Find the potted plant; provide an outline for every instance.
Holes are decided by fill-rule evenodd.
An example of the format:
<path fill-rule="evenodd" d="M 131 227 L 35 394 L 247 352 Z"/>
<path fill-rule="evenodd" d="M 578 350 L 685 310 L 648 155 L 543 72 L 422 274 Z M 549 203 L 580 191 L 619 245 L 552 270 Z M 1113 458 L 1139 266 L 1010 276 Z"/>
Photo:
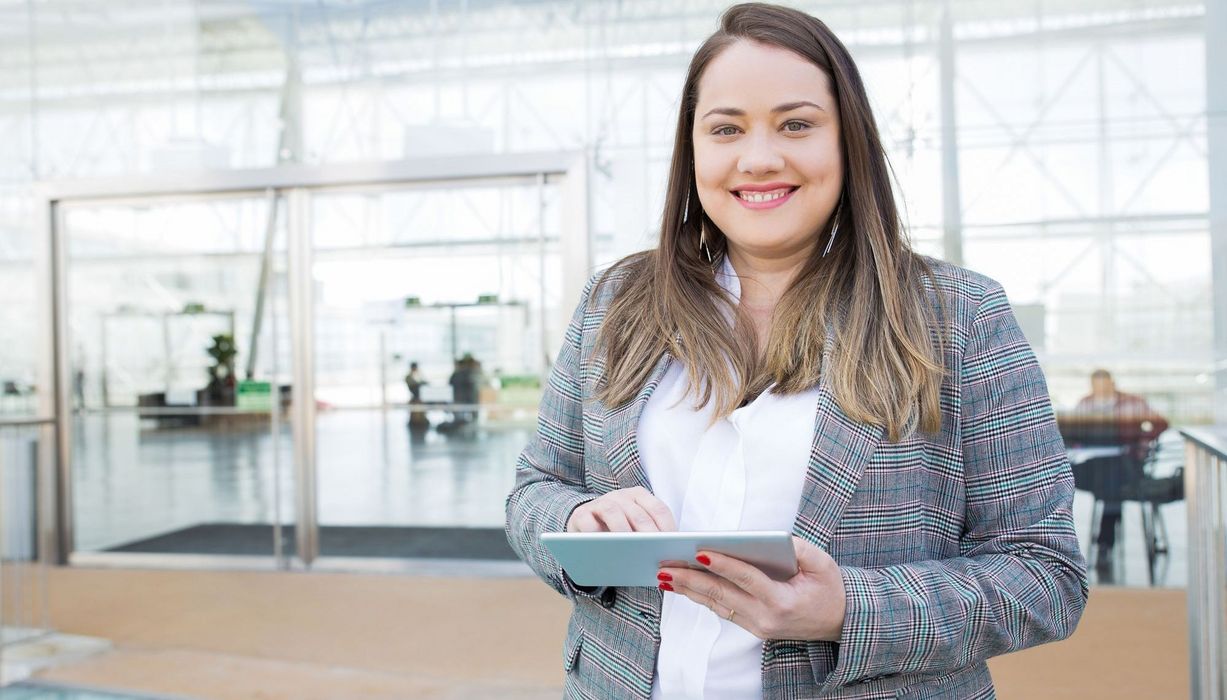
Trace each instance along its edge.
<path fill-rule="evenodd" d="M 213 365 L 209 367 L 209 382 L 205 390 L 205 404 L 210 405 L 230 406 L 235 404 L 235 358 L 237 354 L 233 336 L 227 333 L 214 335 L 211 344 L 206 353 L 213 359 Z"/>

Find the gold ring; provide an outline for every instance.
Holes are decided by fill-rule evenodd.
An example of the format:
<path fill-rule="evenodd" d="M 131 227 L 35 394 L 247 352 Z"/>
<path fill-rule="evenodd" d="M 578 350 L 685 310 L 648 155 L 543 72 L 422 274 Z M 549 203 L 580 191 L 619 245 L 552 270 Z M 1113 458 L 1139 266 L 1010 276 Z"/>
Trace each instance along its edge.
<path fill-rule="evenodd" d="M 736 613 L 734 609 L 730 609 L 730 613 L 728 617 L 727 618 L 728 621 L 732 622 L 734 617 Z"/>

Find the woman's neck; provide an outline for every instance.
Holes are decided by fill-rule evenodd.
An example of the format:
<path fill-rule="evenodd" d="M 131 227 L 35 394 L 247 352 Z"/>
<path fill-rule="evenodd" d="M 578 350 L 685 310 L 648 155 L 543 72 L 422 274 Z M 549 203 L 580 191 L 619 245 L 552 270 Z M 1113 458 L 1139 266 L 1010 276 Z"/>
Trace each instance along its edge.
<path fill-rule="evenodd" d="M 809 251 L 802 251 L 789 256 L 774 258 L 757 257 L 735 249 L 730 249 L 729 254 L 730 262 L 740 282 L 740 304 L 753 314 L 765 313 L 769 315 L 801 269 L 809 255 Z"/>
<path fill-rule="evenodd" d="M 754 333 L 760 353 L 765 352 L 770 338 L 773 316 L 776 305 L 800 270 L 809 255 L 809 251 L 802 251 L 796 254 L 772 258 L 756 257 L 731 247 L 728 257 L 740 283 L 739 305 L 752 324 Z"/>

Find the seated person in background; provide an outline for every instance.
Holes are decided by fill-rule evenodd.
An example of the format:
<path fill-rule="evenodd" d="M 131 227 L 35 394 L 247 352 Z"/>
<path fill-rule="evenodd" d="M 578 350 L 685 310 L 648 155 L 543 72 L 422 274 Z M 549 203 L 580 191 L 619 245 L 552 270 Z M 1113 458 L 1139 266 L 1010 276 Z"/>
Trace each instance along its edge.
<path fill-rule="evenodd" d="M 410 395 L 410 403 L 418 404 L 422 403 L 421 388 L 428 383 L 421 371 L 417 362 L 415 361 L 410 363 L 410 368 L 404 379 Z"/>
<path fill-rule="evenodd" d="M 1094 459 L 1074 468 L 1101 469 L 1110 467 L 1105 462 L 1110 461 L 1122 469 L 1114 474 L 1104 475 L 1115 488 L 1107 488 L 1095 495 L 1104 500 L 1097 541 L 1098 553 L 1095 564 L 1100 581 L 1111 578 L 1111 556 L 1121 512 L 1122 486 L 1140 479 L 1142 465 L 1146 459 L 1150 444 L 1169 426 L 1167 420 L 1153 410 L 1141 396 L 1118 391 L 1110 372 L 1099 368 L 1091 374 L 1092 392 L 1077 403 L 1073 418 L 1061 422 L 1067 442 L 1119 445 L 1125 449 L 1121 456 Z"/>
<path fill-rule="evenodd" d="M 480 399 L 480 389 L 485 383 L 485 377 L 481 363 L 470 353 L 465 353 L 463 357 L 456 361 L 454 372 L 448 380 L 453 389 L 453 403 L 458 405 L 454 410 L 453 427 L 457 427 L 477 421 L 480 413 L 475 409 Z"/>
<path fill-rule="evenodd" d="M 1107 426 L 1107 432 L 1100 436 L 1125 446 L 1139 459 L 1144 459 L 1150 442 L 1168 428 L 1168 421 L 1153 410 L 1142 396 L 1122 392 L 1117 389 L 1113 378 L 1107 370 L 1097 369 L 1091 375 L 1092 392 L 1078 402 L 1075 411 L 1077 418 L 1091 420 L 1098 424 Z"/>

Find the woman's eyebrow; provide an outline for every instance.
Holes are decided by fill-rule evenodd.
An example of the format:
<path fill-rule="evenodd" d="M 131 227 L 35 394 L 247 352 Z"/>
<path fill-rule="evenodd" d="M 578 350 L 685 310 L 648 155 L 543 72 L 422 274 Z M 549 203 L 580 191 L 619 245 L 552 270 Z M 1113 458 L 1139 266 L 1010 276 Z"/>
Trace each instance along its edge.
<path fill-rule="evenodd" d="M 785 103 L 777 106 L 772 109 L 772 113 L 781 113 L 791 111 L 803 107 L 812 107 L 821 111 L 825 111 L 825 109 L 816 103 L 802 100 L 793 102 Z M 711 109 L 700 118 L 704 119 L 714 114 L 738 117 L 745 116 L 746 112 L 738 108 L 724 107 Z"/>

